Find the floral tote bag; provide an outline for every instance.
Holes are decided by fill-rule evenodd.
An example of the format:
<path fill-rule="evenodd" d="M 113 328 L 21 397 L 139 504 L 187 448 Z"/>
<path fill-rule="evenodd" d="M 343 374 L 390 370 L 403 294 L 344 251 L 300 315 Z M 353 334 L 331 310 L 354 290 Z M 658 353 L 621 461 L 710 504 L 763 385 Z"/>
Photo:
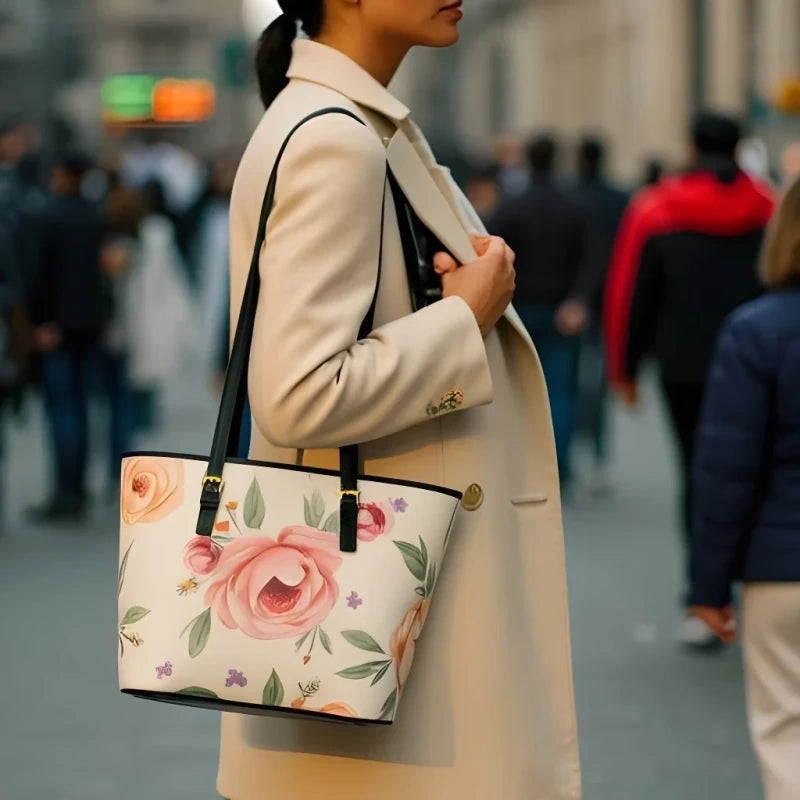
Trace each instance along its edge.
<path fill-rule="evenodd" d="M 358 475 L 358 447 L 342 448 L 339 472 L 251 461 L 236 457 L 246 395 L 246 379 L 259 285 L 258 262 L 275 193 L 279 161 L 292 134 L 307 121 L 323 114 L 340 113 L 359 119 L 344 109 L 324 109 L 299 122 L 282 147 L 268 184 L 210 457 L 157 453 L 130 454 L 123 460 L 118 588 L 118 668 L 120 689 L 127 694 L 157 701 L 252 714 L 308 716 L 340 722 L 392 724 L 428 612 L 461 494 L 445 487 Z M 372 328 L 378 286 L 360 333 L 362 339 Z"/>

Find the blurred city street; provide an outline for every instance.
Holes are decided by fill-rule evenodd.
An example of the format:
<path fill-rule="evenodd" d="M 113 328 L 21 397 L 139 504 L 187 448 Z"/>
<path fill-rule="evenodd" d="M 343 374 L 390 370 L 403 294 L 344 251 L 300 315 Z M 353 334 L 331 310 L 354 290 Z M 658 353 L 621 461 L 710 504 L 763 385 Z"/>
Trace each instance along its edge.
<path fill-rule="evenodd" d="M 675 645 L 678 552 L 673 516 L 672 455 L 654 392 L 648 387 L 640 416 L 618 415 L 614 493 L 602 499 L 578 491 L 566 515 L 576 673 L 586 800 L 752 800 L 759 796 L 757 773 L 746 732 L 739 649 L 704 656 L 685 653 Z M 0 538 L 0 673 L 0 705 L 7 732 L 0 743 L 0 796 L 5 800 L 197 800 L 216 797 L 217 715 L 151 704 L 121 696 L 115 686 L 115 602 L 117 529 L 115 500 L 96 504 L 91 524 L 78 528 L 38 529 L 20 521 L 22 508 L 40 499 L 43 480 L 43 435 L 38 408 L 31 408 L 26 425 L 11 430 L 8 495 L 10 510 Z M 165 427 L 158 440 L 158 448 L 202 452 L 208 447 L 215 401 L 192 363 L 187 363 L 167 391 Z"/>

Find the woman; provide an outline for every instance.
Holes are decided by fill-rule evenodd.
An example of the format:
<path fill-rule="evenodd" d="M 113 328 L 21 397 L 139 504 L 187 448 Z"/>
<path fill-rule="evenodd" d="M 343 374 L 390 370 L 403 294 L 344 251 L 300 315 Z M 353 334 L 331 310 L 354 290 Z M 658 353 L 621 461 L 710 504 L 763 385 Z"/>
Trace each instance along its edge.
<path fill-rule="evenodd" d="M 740 578 L 744 580 L 744 644 L 750 726 L 762 770 L 767 800 L 793 800 L 800 797 L 800 503 L 797 488 L 800 478 L 800 216 L 800 185 L 798 181 L 788 192 L 767 233 L 762 262 L 762 277 L 773 292 L 737 311 L 723 328 L 711 372 L 698 440 L 693 492 L 695 507 L 692 552 L 692 599 L 695 611 L 724 642 L 735 641 L 736 623 L 731 604 L 731 583 Z"/>
<path fill-rule="evenodd" d="M 263 99 L 268 109 L 244 156 L 233 193 L 231 224 L 232 310 L 238 314 L 266 182 L 285 136 L 307 114 L 332 106 L 351 110 L 365 125 L 340 114 L 317 118 L 296 132 L 283 157 L 261 265 L 262 285 L 251 358 L 250 393 L 254 423 L 251 458 L 338 469 L 338 446 L 359 442 L 366 474 L 433 482 L 465 491 L 444 570 L 396 722 L 390 729 L 344 728 L 313 722 L 224 716 L 219 789 L 224 797 L 241 800 L 285 797 L 372 800 L 475 798 L 521 800 L 572 800 L 581 796 L 571 665 L 567 597 L 557 466 L 545 384 L 532 344 L 509 302 L 513 292 L 513 256 L 500 239 L 474 241 L 485 254 L 477 259 L 470 235 L 484 232 L 477 217 L 432 154 L 405 107 L 385 89 L 412 45 L 447 46 L 456 43 L 461 10 L 442 0 L 282 0 L 283 15 L 264 33 L 257 61 Z M 386 181 L 387 162 L 416 213 L 450 252 L 436 255 L 436 270 L 442 275 L 443 299 L 412 314 L 397 215 Z M 382 250 L 375 332 L 358 343 L 358 332 L 373 295 Z M 463 398 L 456 413 L 432 415 L 442 397 L 457 390 Z M 311 40 L 294 39 L 298 20 Z"/>

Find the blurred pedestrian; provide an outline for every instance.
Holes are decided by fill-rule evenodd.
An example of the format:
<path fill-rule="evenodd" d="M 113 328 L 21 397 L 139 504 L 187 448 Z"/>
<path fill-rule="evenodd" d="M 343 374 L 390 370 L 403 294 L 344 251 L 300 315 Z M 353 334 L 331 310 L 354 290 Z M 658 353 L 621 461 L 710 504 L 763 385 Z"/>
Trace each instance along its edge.
<path fill-rule="evenodd" d="M 679 451 L 683 491 L 683 527 L 687 545 L 690 537 L 690 474 L 697 423 L 714 342 L 726 316 L 738 306 L 761 294 L 755 266 L 766 226 L 775 205 L 769 188 L 741 172 L 734 159 L 741 135 L 739 126 L 733 119 L 704 112 L 693 123 L 693 166 L 684 174 L 671 178 L 639 195 L 630 206 L 622 225 L 607 286 L 605 315 L 610 379 L 618 392 L 631 406 L 638 402 L 637 379 L 640 363 L 646 354 L 652 354 L 660 367 L 660 383 Z M 713 642 L 713 634 L 699 618 L 687 614 L 680 627 L 680 639 L 687 645 L 705 646 Z"/>
<path fill-rule="evenodd" d="M 732 583 L 743 579 L 744 647 L 750 728 L 762 770 L 766 800 L 794 800 L 800 796 L 800 498 L 796 489 L 800 481 L 800 232 L 800 180 L 788 192 L 768 231 L 760 271 L 771 293 L 741 308 L 728 321 L 721 332 L 710 374 L 697 442 L 693 487 L 693 529 L 691 575 L 691 600 L 694 612 L 724 641 L 733 642 L 737 633 L 732 601 Z"/>
<path fill-rule="evenodd" d="M 31 284 L 30 313 L 34 326 L 34 343 L 41 357 L 41 384 L 50 431 L 53 465 L 50 496 L 43 506 L 30 510 L 35 521 L 46 522 L 81 519 L 85 513 L 87 498 L 86 476 L 88 453 L 88 379 L 107 317 L 108 300 L 100 267 L 100 255 L 104 232 L 103 220 L 99 209 L 81 195 L 81 182 L 91 165 L 88 157 L 73 151 L 58 160 L 51 182 L 52 198 L 41 217 L 36 269 Z"/>
<path fill-rule="evenodd" d="M 203 322 L 201 351 L 211 356 L 206 366 L 212 376 L 214 385 L 220 385 L 227 361 L 229 345 L 229 284 L 230 280 L 229 249 L 230 244 L 229 225 L 230 200 L 237 164 L 236 160 L 221 156 L 213 162 L 210 170 L 209 183 L 198 219 L 196 242 L 201 318 Z"/>
<path fill-rule="evenodd" d="M 28 364 L 30 352 L 30 332 L 28 328 L 23 296 L 18 278 L 18 268 L 13 259 L 14 252 L 13 247 L 4 230 L 0 227 L 0 530 L 4 508 L 4 489 L 5 483 L 2 479 L 5 435 L 5 423 L 10 411 L 18 410 L 21 393 L 28 376 Z"/>
<path fill-rule="evenodd" d="M 655 158 L 650 158 L 645 161 L 641 182 L 641 187 L 644 188 L 655 186 L 660 183 L 665 174 L 665 166 L 662 160 Z"/>
<path fill-rule="evenodd" d="M 500 201 L 501 191 L 499 180 L 499 168 L 496 164 L 490 163 L 480 164 L 476 163 L 469 168 L 465 191 L 467 197 L 480 217 L 484 224 L 490 221 Z"/>
<path fill-rule="evenodd" d="M 541 359 L 550 397 L 562 488 L 568 489 L 572 476 L 571 449 L 577 419 L 578 371 L 581 337 L 589 324 L 589 310 L 596 285 L 595 266 L 590 260 L 586 245 L 587 219 L 577 199 L 557 181 L 558 144 L 550 135 L 534 138 L 529 147 L 529 161 L 532 177 L 530 187 L 519 197 L 504 197 L 490 223 L 490 230 L 507 241 L 517 255 L 517 274 L 514 304 L 535 343 Z"/>
<path fill-rule="evenodd" d="M 600 138 L 586 135 L 580 143 L 577 154 L 577 176 L 576 193 L 588 217 L 587 260 L 597 266 L 594 272 L 595 281 L 588 297 L 591 323 L 585 335 L 581 356 L 581 403 L 583 410 L 581 417 L 584 421 L 592 444 L 594 468 L 591 484 L 595 492 L 607 491 L 609 486 L 606 471 L 609 453 L 608 446 L 608 386 L 601 321 L 602 315 L 603 292 L 615 241 L 623 215 L 630 199 L 630 194 L 612 182 L 606 175 L 606 146 Z"/>
<path fill-rule="evenodd" d="M 518 197 L 528 189 L 531 177 L 528 163 L 526 163 L 526 154 L 524 142 L 519 137 L 508 135 L 496 136 L 491 142 L 490 147 L 492 160 L 498 167 L 497 178 L 501 193 L 507 197 Z"/>
<path fill-rule="evenodd" d="M 178 367 L 180 355 L 192 337 L 190 293 L 173 223 L 167 215 L 163 186 L 158 180 L 146 182 L 142 192 L 144 215 L 138 230 L 138 236 L 125 286 L 125 320 L 128 327 L 125 344 L 128 356 L 127 372 L 133 403 L 133 427 L 138 432 L 150 431 L 157 426 L 159 396 L 165 382 Z"/>

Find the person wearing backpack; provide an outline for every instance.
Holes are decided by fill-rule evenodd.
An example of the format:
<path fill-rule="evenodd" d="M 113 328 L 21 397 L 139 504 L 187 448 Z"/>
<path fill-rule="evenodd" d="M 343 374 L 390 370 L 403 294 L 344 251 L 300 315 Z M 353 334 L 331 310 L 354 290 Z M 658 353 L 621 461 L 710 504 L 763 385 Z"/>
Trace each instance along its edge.
<path fill-rule="evenodd" d="M 711 366 L 697 441 L 692 485 L 693 513 L 691 556 L 691 610 L 724 642 L 734 642 L 737 632 L 731 585 L 743 580 L 743 637 L 749 722 L 764 781 L 766 800 L 794 800 L 800 796 L 800 492 L 800 232 L 800 184 L 798 180 L 789 190 L 767 232 L 761 264 L 761 277 L 772 292 L 736 310 L 723 327 Z"/>

